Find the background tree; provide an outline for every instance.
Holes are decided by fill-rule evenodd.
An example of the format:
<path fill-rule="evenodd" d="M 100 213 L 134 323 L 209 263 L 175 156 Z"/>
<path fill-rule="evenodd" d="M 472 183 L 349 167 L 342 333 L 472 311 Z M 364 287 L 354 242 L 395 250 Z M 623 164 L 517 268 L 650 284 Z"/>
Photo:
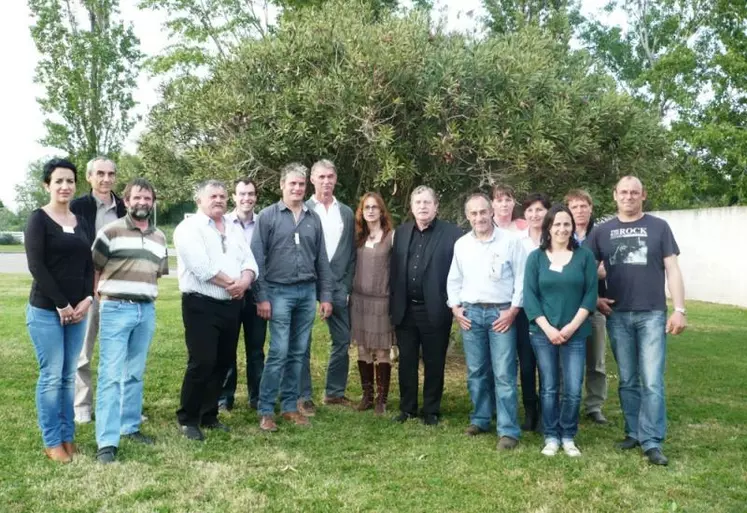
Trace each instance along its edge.
<path fill-rule="evenodd" d="M 118 19 L 118 1 L 112 0 L 28 0 L 34 23 L 31 27 L 31 34 L 40 56 L 36 69 L 35 81 L 42 86 L 45 94 L 37 100 L 47 117 L 45 121 L 46 135 L 40 142 L 46 146 L 56 148 L 70 156 L 79 166 L 98 155 L 116 156 L 124 140 L 134 125 L 132 90 L 135 86 L 141 54 L 132 27 Z"/>
<path fill-rule="evenodd" d="M 24 223 L 30 213 L 35 209 L 40 207 L 49 201 L 49 195 L 44 189 L 42 183 L 42 173 L 45 160 L 38 160 L 29 165 L 24 182 L 20 183 L 15 186 L 16 199 L 16 209 L 19 216 Z M 80 184 L 81 177 L 79 173 L 77 178 Z"/>
<path fill-rule="evenodd" d="M 674 170 L 664 188 L 663 205 L 674 207 L 720 205 L 747 201 L 747 109 L 747 85 L 744 72 L 747 67 L 747 4 L 740 2 L 693 0 L 620 0 L 609 3 L 607 10 L 621 9 L 627 16 L 627 30 L 592 19 L 584 28 L 582 36 L 588 47 L 624 89 L 644 104 L 653 108 L 670 128 L 671 141 L 676 154 Z"/>
<path fill-rule="evenodd" d="M 258 177 L 266 202 L 277 197 L 277 168 L 292 160 L 309 164 L 321 157 L 333 158 L 340 171 L 340 198 L 352 203 L 368 188 L 380 189 L 398 214 L 406 212 L 408 194 L 415 185 L 426 182 L 443 194 L 443 210 L 460 213 L 463 192 L 498 181 L 512 182 L 522 193 L 534 189 L 546 190 L 559 198 L 569 186 L 593 184 L 592 191 L 605 198 L 618 175 L 636 172 L 652 185 L 666 177 L 669 149 L 663 128 L 628 96 L 617 92 L 613 80 L 593 71 L 587 53 L 571 51 L 567 45 L 531 26 L 517 32 L 480 39 L 432 28 L 427 14 L 416 10 L 404 16 L 385 14 L 378 17 L 370 5 L 332 0 L 319 7 L 290 12 L 268 37 L 243 42 L 234 58 L 221 61 L 206 78 L 175 81 L 165 87 L 163 101 L 151 111 L 148 131 L 141 140 L 140 152 L 152 178 L 173 202 L 187 198 L 192 183 L 213 175 L 228 179 L 246 174 Z"/>
<path fill-rule="evenodd" d="M 495 34 L 507 34 L 516 32 L 528 26 L 532 26 L 544 29 L 556 37 L 568 42 L 573 34 L 575 29 L 583 20 L 579 10 L 579 0 L 483 0 L 482 4 L 487 14 L 485 21 L 486 27 Z"/>

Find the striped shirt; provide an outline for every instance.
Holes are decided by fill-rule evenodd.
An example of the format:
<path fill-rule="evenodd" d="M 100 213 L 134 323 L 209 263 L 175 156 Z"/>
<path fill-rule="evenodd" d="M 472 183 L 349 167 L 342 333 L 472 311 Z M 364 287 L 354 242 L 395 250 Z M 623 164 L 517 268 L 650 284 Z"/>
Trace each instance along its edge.
<path fill-rule="evenodd" d="M 138 301 L 154 301 L 158 294 L 157 279 L 163 275 L 168 274 L 168 258 L 166 238 L 162 231 L 149 224 L 148 228 L 142 231 L 136 226 L 129 215 L 106 225 L 99 231 L 92 247 L 94 267 L 100 274 L 97 291 L 102 295 Z"/>
<path fill-rule="evenodd" d="M 180 292 L 185 293 L 197 293 L 221 300 L 230 300 L 232 296 L 222 287 L 210 282 L 220 271 L 237 281 L 244 270 L 252 270 L 256 278 L 259 274 L 256 261 L 241 229 L 223 216 L 225 234 L 219 233 L 214 221 L 199 210 L 197 213 L 179 223 L 174 232 L 174 242 L 177 253 L 177 270 Z"/>

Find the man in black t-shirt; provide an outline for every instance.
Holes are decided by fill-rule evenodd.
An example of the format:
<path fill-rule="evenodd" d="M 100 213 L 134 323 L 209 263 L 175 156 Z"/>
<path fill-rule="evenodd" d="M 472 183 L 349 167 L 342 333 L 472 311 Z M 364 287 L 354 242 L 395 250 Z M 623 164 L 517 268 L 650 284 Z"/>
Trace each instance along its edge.
<path fill-rule="evenodd" d="M 666 412 L 664 392 L 664 377 L 667 333 L 677 335 L 685 329 L 684 286 L 678 262 L 679 249 L 667 221 L 643 213 L 642 205 L 647 195 L 639 178 L 626 175 L 616 185 L 614 197 L 619 209 L 616 217 L 596 227 L 590 234 L 588 244 L 598 261 L 603 261 L 607 272 L 607 296 L 598 300 L 598 310 L 608 316 L 607 327 L 613 353 L 618 364 L 620 377 L 619 394 L 625 422 L 625 439 L 617 445 L 621 449 L 631 449 L 640 446 L 651 463 L 664 466 L 669 462 L 660 449 L 666 433 Z M 665 292 L 665 278 L 676 310 L 668 319 Z"/>

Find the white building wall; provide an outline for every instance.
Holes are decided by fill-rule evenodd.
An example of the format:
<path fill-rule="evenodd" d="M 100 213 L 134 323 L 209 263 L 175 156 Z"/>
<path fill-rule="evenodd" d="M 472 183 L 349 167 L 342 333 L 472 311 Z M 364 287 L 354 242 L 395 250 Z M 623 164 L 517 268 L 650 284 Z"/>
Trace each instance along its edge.
<path fill-rule="evenodd" d="M 651 214 L 665 219 L 671 227 L 681 251 L 679 260 L 683 274 L 687 299 L 698 300 L 747 307 L 747 207 L 725 207 L 719 208 L 649 212 Z"/>

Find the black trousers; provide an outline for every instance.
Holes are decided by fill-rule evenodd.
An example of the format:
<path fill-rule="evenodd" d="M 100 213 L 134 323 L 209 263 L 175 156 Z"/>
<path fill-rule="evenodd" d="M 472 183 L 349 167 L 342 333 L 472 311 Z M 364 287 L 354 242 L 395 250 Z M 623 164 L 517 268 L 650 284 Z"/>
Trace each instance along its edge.
<path fill-rule="evenodd" d="M 183 425 L 210 424 L 218 418 L 218 399 L 223 381 L 230 366 L 235 358 L 239 325 L 239 318 L 242 301 L 218 301 L 205 296 L 191 294 L 182 294 L 182 314 L 185 331 L 185 340 L 188 353 L 188 362 L 181 390 L 181 404 L 177 414 L 178 422 Z"/>
<path fill-rule="evenodd" d="M 246 358 L 246 378 L 249 404 L 256 408 L 258 401 L 260 381 L 264 367 L 264 346 L 266 338 L 267 321 L 257 315 L 256 304 L 251 298 L 246 297 L 239 318 L 239 325 L 243 327 L 244 343 Z M 225 404 L 229 408 L 233 407 L 238 377 L 236 353 L 234 351 L 234 358 L 223 383 L 219 403 Z"/>
<path fill-rule="evenodd" d="M 522 401 L 525 411 L 534 410 L 538 409 L 537 376 L 537 363 L 534 351 L 531 345 L 529 333 L 529 322 L 525 312 L 521 309 L 515 320 L 515 324 L 517 336 L 517 350 L 519 362 L 519 368 L 522 396 Z"/>
<path fill-rule="evenodd" d="M 424 304 L 409 304 L 402 322 L 395 330 L 399 352 L 399 361 L 400 411 L 416 416 L 418 407 L 418 378 L 419 356 L 421 352 L 424 365 L 423 402 L 422 415 L 439 415 L 444 385 L 444 375 L 446 356 L 450 334 L 451 323 L 435 327 L 430 321 Z"/>

